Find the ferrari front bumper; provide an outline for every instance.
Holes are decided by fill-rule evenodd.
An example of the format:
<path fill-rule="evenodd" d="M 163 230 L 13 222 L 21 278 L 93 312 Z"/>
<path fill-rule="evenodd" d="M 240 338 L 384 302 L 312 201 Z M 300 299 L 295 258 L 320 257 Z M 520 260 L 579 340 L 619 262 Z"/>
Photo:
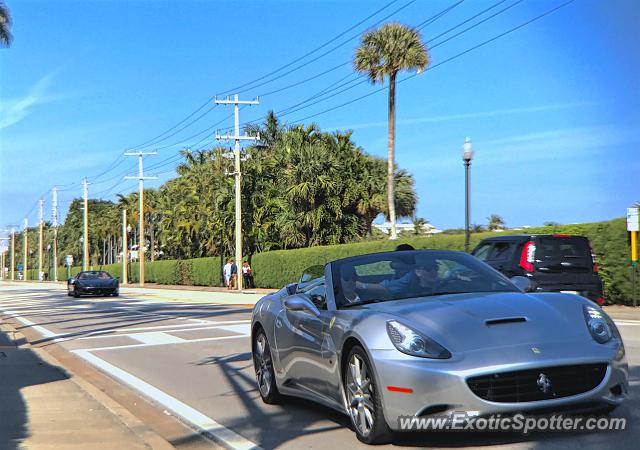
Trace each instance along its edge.
<path fill-rule="evenodd" d="M 604 344 L 577 342 L 539 344 L 534 347 L 530 345 L 507 346 L 495 349 L 470 351 L 462 355 L 458 354 L 447 360 L 436 360 L 409 356 L 394 350 L 369 350 L 375 366 L 378 387 L 381 393 L 385 418 L 390 428 L 397 431 L 400 427 L 399 418 L 457 411 L 480 415 L 541 410 L 558 411 L 588 405 L 617 406 L 623 401 L 628 391 L 628 367 L 624 354 L 618 351 L 620 343 L 616 341 Z M 486 400 L 475 394 L 469 386 L 468 379 L 472 377 L 538 368 L 543 373 L 545 368 L 590 364 L 606 364 L 606 372 L 595 388 L 570 396 L 523 402 L 499 402 Z"/>

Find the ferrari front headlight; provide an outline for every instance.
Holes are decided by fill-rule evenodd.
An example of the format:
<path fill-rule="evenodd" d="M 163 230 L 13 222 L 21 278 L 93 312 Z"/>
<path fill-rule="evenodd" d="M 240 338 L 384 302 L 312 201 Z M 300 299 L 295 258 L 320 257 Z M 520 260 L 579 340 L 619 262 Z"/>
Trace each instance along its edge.
<path fill-rule="evenodd" d="M 590 333 L 596 342 L 603 344 L 611 340 L 613 333 L 607 319 L 608 319 L 600 310 L 590 306 L 585 305 L 583 308 L 585 320 Z"/>
<path fill-rule="evenodd" d="M 451 357 L 451 353 L 435 341 L 425 336 L 413 329 L 395 320 L 391 320 L 386 323 L 387 332 L 391 341 L 397 349 L 403 353 L 413 356 L 438 359 L 447 359 Z"/>

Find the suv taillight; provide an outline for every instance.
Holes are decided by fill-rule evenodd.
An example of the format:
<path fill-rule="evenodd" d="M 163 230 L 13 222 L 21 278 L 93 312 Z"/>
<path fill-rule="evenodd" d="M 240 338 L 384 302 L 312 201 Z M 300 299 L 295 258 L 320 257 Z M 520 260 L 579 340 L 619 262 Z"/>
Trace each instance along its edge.
<path fill-rule="evenodd" d="M 520 259 L 520 265 L 525 271 L 530 272 L 534 272 L 534 266 L 533 264 L 535 260 L 535 253 L 536 249 L 535 245 L 533 241 L 527 241 L 523 247 Z"/>

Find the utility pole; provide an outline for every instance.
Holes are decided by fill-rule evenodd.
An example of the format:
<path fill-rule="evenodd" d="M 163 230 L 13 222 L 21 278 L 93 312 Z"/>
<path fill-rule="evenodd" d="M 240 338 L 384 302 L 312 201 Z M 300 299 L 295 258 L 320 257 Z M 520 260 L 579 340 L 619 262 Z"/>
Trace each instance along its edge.
<path fill-rule="evenodd" d="M 43 235 L 44 213 L 44 200 L 40 198 L 39 203 L 39 234 L 38 257 L 38 281 L 44 281 L 43 268 Z"/>
<path fill-rule="evenodd" d="M 139 160 L 139 173 L 137 177 L 133 176 L 126 176 L 125 179 L 139 179 L 139 235 L 140 235 L 138 248 L 139 260 L 139 282 L 140 286 L 144 286 L 144 257 L 145 249 L 144 226 L 144 179 L 158 179 L 154 176 L 150 177 L 144 177 L 143 166 L 143 157 L 147 155 L 156 155 L 158 152 L 141 152 L 124 153 L 125 156 L 138 156 Z"/>
<path fill-rule="evenodd" d="M 23 275 L 23 280 L 26 281 L 28 280 L 28 272 L 27 274 L 28 268 L 28 218 L 25 218 L 24 221 L 24 237 L 23 235 L 24 253 Z"/>
<path fill-rule="evenodd" d="M 239 101 L 238 94 L 235 94 L 233 100 L 229 99 L 223 100 L 214 99 L 216 104 L 233 104 L 235 119 L 234 136 L 227 135 L 223 136 L 216 134 L 216 140 L 226 139 L 225 140 L 235 139 L 234 157 L 235 163 L 234 169 L 235 187 L 235 256 L 237 271 L 237 289 L 241 291 L 243 287 L 242 266 L 242 234 L 241 211 L 241 188 L 240 145 L 241 140 L 245 140 L 256 141 L 260 139 L 259 134 L 257 137 L 241 136 L 239 126 L 239 104 L 254 105 L 260 104 L 258 99 L 251 101 Z"/>
<path fill-rule="evenodd" d="M 83 180 L 84 202 L 83 239 L 83 271 L 89 270 L 89 260 L 88 262 L 89 254 L 88 227 L 88 188 L 89 184 L 86 178 Z"/>
<path fill-rule="evenodd" d="M 52 212 L 53 234 L 53 281 L 57 281 L 58 275 L 58 270 L 57 247 L 57 229 L 58 225 L 57 196 L 57 187 L 53 187 L 52 196 Z"/>
<path fill-rule="evenodd" d="M 11 280 L 15 282 L 15 227 L 12 227 L 11 230 Z"/>
<path fill-rule="evenodd" d="M 122 215 L 122 284 L 128 284 L 127 272 L 128 258 L 128 244 L 127 221 L 127 215 L 126 208 L 123 208 Z"/>
<path fill-rule="evenodd" d="M 3 244 L 2 246 L 2 241 L 8 241 L 11 239 L 8 237 L 1 237 L 0 240 L 0 280 L 4 280 L 5 278 L 5 265 L 6 261 L 5 257 L 5 253 L 8 253 L 4 248 Z M 5 233 L 9 231 L 10 230 L 3 229 L 5 230 L 0 230 L 0 232 Z"/>

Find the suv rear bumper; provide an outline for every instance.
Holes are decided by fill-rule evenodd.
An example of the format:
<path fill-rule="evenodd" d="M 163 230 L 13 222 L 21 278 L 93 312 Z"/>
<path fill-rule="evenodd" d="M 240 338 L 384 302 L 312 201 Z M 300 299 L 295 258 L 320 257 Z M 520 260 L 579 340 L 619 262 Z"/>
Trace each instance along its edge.
<path fill-rule="evenodd" d="M 598 298 L 603 298 L 603 291 L 601 286 L 593 285 L 557 284 L 537 284 L 536 288 L 536 292 L 557 292 L 572 293 L 587 298 L 596 303 L 598 302 Z"/>

